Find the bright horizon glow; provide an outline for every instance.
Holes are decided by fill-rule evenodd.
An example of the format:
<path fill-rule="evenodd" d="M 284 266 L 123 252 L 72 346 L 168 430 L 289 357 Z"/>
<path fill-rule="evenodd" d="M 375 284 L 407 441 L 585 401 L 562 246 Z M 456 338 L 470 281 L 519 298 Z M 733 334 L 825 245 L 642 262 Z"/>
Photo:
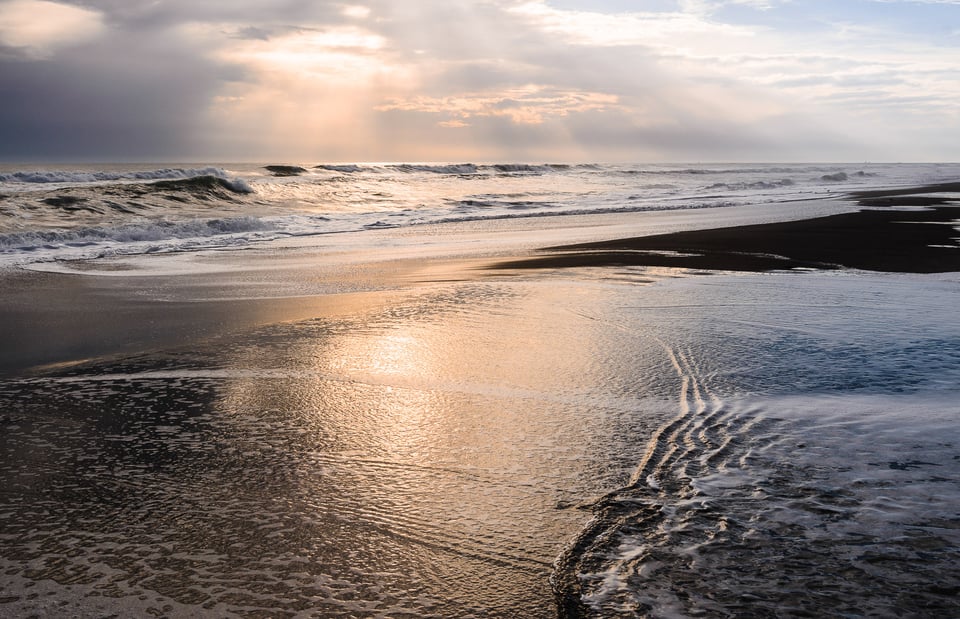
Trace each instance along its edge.
<path fill-rule="evenodd" d="M 948 161 L 960 159 L 960 29 L 960 2 L 944 0 L 652 0 L 645 2 L 565 0 L 423 0 L 402 4 L 376 0 L 352 3 L 324 2 L 280 10 L 261 0 L 199 5 L 182 0 L 84 3 L 86 8 L 43 0 L 0 0 L 0 111 L 0 160 L 172 161 L 644 161 Z M 26 20 L 32 10 L 51 16 L 44 20 Z"/>

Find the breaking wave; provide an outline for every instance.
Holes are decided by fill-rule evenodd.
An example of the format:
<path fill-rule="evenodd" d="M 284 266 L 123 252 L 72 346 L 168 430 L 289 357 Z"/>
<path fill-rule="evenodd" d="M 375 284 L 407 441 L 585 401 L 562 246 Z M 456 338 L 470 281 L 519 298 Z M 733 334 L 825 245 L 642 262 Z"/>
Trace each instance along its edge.
<path fill-rule="evenodd" d="M 705 190 L 730 190 L 734 191 L 745 190 L 752 190 L 773 189 L 792 186 L 796 183 L 790 179 L 787 178 L 774 181 L 762 181 L 734 183 L 715 183 L 706 187 Z"/>
<path fill-rule="evenodd" d="M 314 169 L 319 169 L 336 172 L 345 173 L 356 173 L 364 171 L 364 168 L 355 164 L 345 164 L 341 165 L 327 164 L 316 165 Z"/>
<path fill-rule="evenodd" d="M 249 186 L 240 179 L 231 179 L 224 169 L 213 167 L 203 168 L 167 168 L 143 171 L 62 171 L 58 170 L 32 171 L 21 171 L 6 173 L 0 173 L 0 182 L 7 183 L 42 184 L 97 183 L 102 182 L 125 181 L 173 180 L 200 177 L 213 177 L 234 183 L 241 183 L 250 191 Z"/>
<path fill-rule="evenodd" d="M 308 171 L 304 168 L 299 166 L 287 165 L 268 165 L 263 167 L 275 176 L 283 177 L 290 176 L 297 176 Z"/>
<path fill-rule="evenodd" d="M 235 236 L 234 242 L 248 242 L 250 232 L 276 233 L 279 227 L 274 222 L 258 218 L 245 216 L 232 218 L 199 219 L 186 221 L 153 221 L 101 227 L 86 227 L 74 229 L 48 230 L 0 234 L 0 253 L 11 254 L 38 252 L 45 253 L 54 250 L 86 248 L 97 250 L 82 253 L 83 257 L 125 253 L 140 253 L 144 251 L 173 250 L 180 248 L 177 244 L 165 243 L 170 241 L 193 240 L 206 246 L 221 244 L 229 236 Z M 164 243 L 164 248 L 145 248 L 139 245 L 145 243 Z M 73 259 L 79 256 L 69 255 Z"/>
<path fill-rule="evenodd" d="M 878 183 L 865 177 L 880 177 L 885 185 L 916 185 L 955 180 L 960 169 L 954 164 L 893 165 L 872 164 L 863 171 L 832 164 L 762 165 L 679 165 L 429 162 L 425 163 L 348 163 L 280 165 L 234 164 L 229 167 L 178 165 L 153 169 L 112 163 L 110 167 L 29 171 L 0 166 L 0 264 L 75 258 L 77 251 L 52 249 L 92 243 L 125 253 L 143 250 L 140 242 L 177 247 L 222 243 L 226 234 L 246 235 L 248 241 L 283 235 L 309 235 L 448 222 L 710 208 L 807 200 L 813 196 L 826 198 Z"/>
<path fill-rule="evenodd" d="M 254 189 L 242 179 L 230 179 L 225 176 L 209 175 L 203 175 L 186 178 L 181 180 L 165 180 L 148 184 L 149 187 L 159 190 L 187 191 L 195 194 L 216 193 L 223 189 L 240 194 L 254 193 Z"/>

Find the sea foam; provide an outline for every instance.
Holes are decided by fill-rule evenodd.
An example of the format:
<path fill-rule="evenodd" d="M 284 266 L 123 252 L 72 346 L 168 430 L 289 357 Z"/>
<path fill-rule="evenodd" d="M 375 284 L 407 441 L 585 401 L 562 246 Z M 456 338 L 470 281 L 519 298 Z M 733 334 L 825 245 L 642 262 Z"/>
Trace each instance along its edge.
<path fill-rule="evenodd" d="M 235 221 L 244 217 L 271 222 L 277 234 L 308 235 L 447 222 L 713 208 L 749 205 L 764 206 L 800 200 L 796 210 L 815 210 L 810 199 L 841 197 L 847 192 L 881 186 L 918 185 L 960 178 L 960 166 L 948 164 L 871 165 L 862 169 L 831 164 L 768 165 L 680 165 L 525 163 L 520 162 L 462 163 L 301 163 L 269 170 L 261 164 L 234 164 L 230 166 L 174 165 L 153 168 L 121 165 L 35 170 L 0 167 L 0 232 L 6 257 L 22 248 L 18 261 L 36 261 L 41 254 L 31 248 L 53 246 L 42 254 L 44 260 L 76 257 L 76 252 L 57 253 L 63 239 L 81 236 L 84 243 L 101 237 L 117 251 L 134 252 L 137 247 L 118 247 L 144 234 L 160 246 L 166 238 L 179 248 L 197 221 Z M 220 231 L 200 228 L 197 238 L 209 237 L 219 244 Z M 238 232 L 260 240 L 262 230 Z M 289 176 L 272 176 L 275 170 L 297 172 Z"/>
<path fill-rule="evenodd" d="M 50 170 L 20 171 L 5 173 L 0 173 L 0 182 L 5 183 L 45 184 L 58 183 L 90 183 L 116 181 L 136 181 L 185 179 L 202 176 L 212 176 L 228 180 L 228 174 L 223 169 L 214 167 L 204 168 L 166 168 L 142 171 L 84 171 Z"/>

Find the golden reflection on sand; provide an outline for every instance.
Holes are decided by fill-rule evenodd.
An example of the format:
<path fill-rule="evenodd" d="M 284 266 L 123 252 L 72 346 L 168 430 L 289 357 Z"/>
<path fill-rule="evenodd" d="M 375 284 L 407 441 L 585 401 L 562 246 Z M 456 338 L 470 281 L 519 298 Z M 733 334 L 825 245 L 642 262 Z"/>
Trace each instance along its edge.
<path fill-rule="evenodd" d="M 252 344 L 231 351 L 230 367 L 250 368 L 249 378 L 224 382 L 219 407 L 225 411 L 255 408 L 299 416 L 304 431 L 319 436 L 316 447 L 325 451 L 402 461 L 411 466 L 451 466 L 477 470 L 550 469 L 549 453 L 538 454 L 528 440 L 553 433 L 558 407 L 571 407 L 591 400 L 583 391 L 605 376 L 609 369 L 592 362 L 590 351 L 603 344 L 593 341 L 593 323 L 566 306 L 596 302 L 597 296 L 544 285 L 533 295 L 504 292 L 510 287 L 471 284 L 430 287 L 395 297 L 351 315 L 338 315 L 290 324 L 279 349 L 264 350 Z"/>
<path fill-rule="evenodd" d="M 460 411 L 450 404 L 440 382 L 449 365 L 447 355 L 458 355 L 455 343 L 445 338 L 445 329 L 424 329 L 414 321 L 402 319 L 372 330 L 346 333 L 332 341 L 317 354 L 318 370 L 328 372 L 333 368 L 363 385 L 364 399 L 358 403 L 350 392 L 346 394 L 349 401 L 343 405 L 362 417 L 363 431 L 370 442 L 369 451 L 416 466 L 438 465 L 440 459 L 450 463 L 447 453 L 452 442 L 458 441 L 450 431 L 457 426 L 455 418 Z"/>
<path fill-rule="evenodd" d="M 418 369 L 422 369 L 429 373 L 429 369 L 426 365 L 429 361 L 429 355 L 423 354 L 421 343 L 413 334 L 393 331 L 369 341 L 353 341 L 365 350 L 355 350 L 359 346 L 353 346 L 352 357 L 358 361 L 359 367 L 365 368 L 377 374 L 394 375 L 415 375 Z"/>

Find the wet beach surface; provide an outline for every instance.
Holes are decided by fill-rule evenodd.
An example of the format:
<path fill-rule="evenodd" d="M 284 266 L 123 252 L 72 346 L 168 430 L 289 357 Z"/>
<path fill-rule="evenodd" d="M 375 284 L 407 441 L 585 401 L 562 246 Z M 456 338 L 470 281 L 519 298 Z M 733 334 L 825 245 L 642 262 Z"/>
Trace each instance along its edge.
<path fill-rule="evenodd" d="M 1 531 L 5 605 L 12 615 L 67 613 L 91 616 L 142 614 L 181 616 L 206 613 L 223 616 L 554 616 L 551 562 L 590 515 L 575 506 L 628 476 L 633 455 L 672 408 L 670 401 L 641 407 L 651 412 L 637 417 L 637 399 L 651 396 L 628 388 L 633 372 L 625 356 L 619 369 L 605 364 L 584 368 L 578 355 L 603 333 L 581 331 L 582 318 L 514 287 L 475 283 L 438 287 L 346 316 L 292 321 L 166 349 L 45 369 L 0 383 L 4 414 Z M 603 372 L 624 375 L 622 390 L 601 388 Z"/>
<path fill-rule="evenodd" d="M 163 276 L 103 274 L 112 262 L 90 263 L 90 275 L 29 273 L 41 297 L 72 277 L 94 330 L 109 335 L 112 311 L 131 312 L 113 325 L 144 334 L 128 348 L 76 338 L 89 348 L 66 363 L 25 369 L 17 356 L 0 385 L 3 433 L 0 442 L 0 610 L 11 616 L 470 616 L 783 616 L 869 614 L 935 617 L 956 614 L 958 527 L 960 336 L 957 275 L 916 275 L 844 271 L 708 274 L 701 270 L 623 264 L 536 269 L 478 269 L 475 262 L 422 269 L 382 260 L 372 269 L 344 262 L 332 276 L 323 264 L 223 275 L 219 289 L 203 277 L 170 274 L 178 258 L 144 260 L 168 270 Z M 285 298 L 234 298 L 239 292 L 272 288 L 288 293 Z M 60 289 L 63 316 L 69 316 L 70 292 Z M 171 307 L 180 316 L 164 326 L 163 311 Z"/>

